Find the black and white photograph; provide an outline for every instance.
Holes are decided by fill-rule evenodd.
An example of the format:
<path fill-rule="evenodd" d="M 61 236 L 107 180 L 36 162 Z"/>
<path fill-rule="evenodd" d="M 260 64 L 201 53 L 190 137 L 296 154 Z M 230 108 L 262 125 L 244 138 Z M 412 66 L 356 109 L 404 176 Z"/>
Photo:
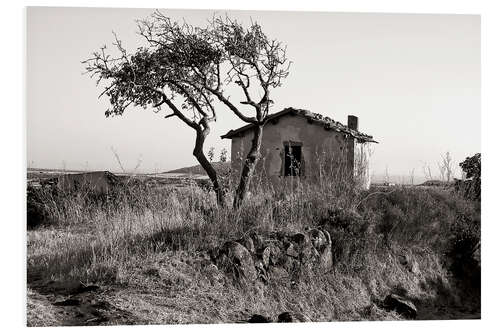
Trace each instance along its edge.
<path fill-rule="evenodd" d="M 481 200 L 481 33 L 481 13 L 430 13 L 168 8 L 168 0 L 161 8 L 130 8 L 26 6 L 25 10 L 25 212 L 25 324 L 29 327 L 205 324 L 262 324 L 255 327 L 273 328 L 272 323 L 332 323 L 362 321 L 481 321 Z"/>

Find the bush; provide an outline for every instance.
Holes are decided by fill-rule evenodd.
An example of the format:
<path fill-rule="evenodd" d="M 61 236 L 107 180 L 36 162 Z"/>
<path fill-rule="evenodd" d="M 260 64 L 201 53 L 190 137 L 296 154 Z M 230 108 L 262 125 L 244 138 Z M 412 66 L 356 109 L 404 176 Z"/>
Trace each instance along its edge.
<path fill-rule="evenodd" d="M 479 263 L 476 262 L 474 255 L 480 245 L 480 221 L 478 217 L 473 217 L 464 215 L 460 215 L 457 220 L 456 223 L 452 225 L 450 230 L 451 236 L 449 249 L 447 253 L 451 260 L 451 269 L 455 276 L 462 278 L 471 273 L 471 270 L 479 270 Z"/>
<path fill-rule="evenodd" d="M 465 180 L 458 180 L 455 184 L 455 188 L 458 192 L 463 194 L 467 198 L 473 200 L 481 201 L 481 154 L 477 152 L 474 156 L 468 157 L 462 162 L 458 165 L 462 168 L 466 178 Z"/>
<path fill-rule="evenodd" d="M 68 239 L 66 252 L 62 250 L 50 260 L 34 261 L 34 265 L 50 265 L 52 273 L 66 274 L 67 270 L 76 270 L 75 275 L 105 276 L 102 267 L 107 265 L 114 270 L 125 264 L 132 254 L 140 257 L 167 250 L 178 251 L 204 251 L 218 246 L 228 240 L 238 239 L 251 232 L 262 232 L 276 230 L 302 232 L 308 227 L 322 227 L 330 232 L 335 265 L 350 272 L 359 270 L 377 255 L 383 256 L 397 248 L 425 248 L 457 258 L 459 253 L 469 253 L 475 237 L 479 237 L 479 229 L 466 229 L 470 220 L 480 224 L 479 205 L 463 198 L 446 189 L 398 188 L 380 192 L 373 190 L 365 192 L 343 191 L 337 183 L 323 183 L 319 185 L 301 184 L 284 192 L 275 192 L 264 187 L 256 188 L 238 210 L 217 206 L 214 193 L 193 185 L 176 189 L 147 186 L 144 182 L 130 182 L 114 189 L 105 196 L 99 196 L 87 191 L 64 192 L 53 189 L 40 189 L 29 193 L 30 221 L 43 221 L 54 226 L 69 227 L 76 225 L 81 229 L 86 228 L 92 236 L 92 241 L 84 240 L 74 246 Z M 78 257 L 80 261 L 74 268 L 69 268 L 70 260 L 60 268 L 61 256 Z"/>

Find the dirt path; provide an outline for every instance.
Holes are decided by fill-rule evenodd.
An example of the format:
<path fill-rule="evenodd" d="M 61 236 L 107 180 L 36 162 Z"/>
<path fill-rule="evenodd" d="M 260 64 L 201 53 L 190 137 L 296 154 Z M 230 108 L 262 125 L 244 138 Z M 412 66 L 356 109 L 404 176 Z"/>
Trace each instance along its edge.
<path fill-rule="evenodd" d="M 34 280 L 28 282 L 27 305 L 27 310 L 28 326 L 78 326 L 101 325 L 123 325 L 140 324 L 140 320 L 128 311 L 124 310 L 113 304 L 112 299 L 115 292 L 112 288 L 107 287 L 105 288 L 93 285 L 87 286 L 77 281 L 58 282 Z"/>

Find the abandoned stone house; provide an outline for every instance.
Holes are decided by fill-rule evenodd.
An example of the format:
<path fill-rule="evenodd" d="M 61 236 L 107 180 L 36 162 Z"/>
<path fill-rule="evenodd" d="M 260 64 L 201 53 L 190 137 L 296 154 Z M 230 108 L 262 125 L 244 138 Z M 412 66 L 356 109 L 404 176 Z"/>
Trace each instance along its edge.
<path fill-rule="evenodd" d="M 346 174 L 355 178 L 362 188 L 370 187 L 370 174 L 369 167 L 370 143 L 377 143 L 372 136 L 360 132 L 358 128 L 358 118 L 354 116 L 348 116 L 347 126 L 328 117 L 302 109 L 287 108 L 270 116 L 263 129 L 261 152 L 261 158 L 256 167 L 256 172 L 264 176 L 275 185 L 298 178 L 313 181 L 321 179 L 321 172 L 335 172 L 335 168 L 343 168 Z M 239 175 L 245 158 L 250 148 L 253 135 L 253 123 L 231 131 L 221 137 L 232 140 L 231 149 L 231 167 L 234 174 Z"/>

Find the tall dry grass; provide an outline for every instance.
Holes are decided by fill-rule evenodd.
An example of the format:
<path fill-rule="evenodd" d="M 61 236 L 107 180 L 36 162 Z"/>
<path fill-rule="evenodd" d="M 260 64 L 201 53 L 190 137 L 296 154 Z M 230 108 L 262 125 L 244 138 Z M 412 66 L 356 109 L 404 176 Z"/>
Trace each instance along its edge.
<path fill-rule="evenodd" d="M 106 196 L 95 195 L 90 191 L 57 192 L 40 189 L 35 196 L 47 224 L 28 231 L 28 274 L 41 274 L 44 278 L 56 280 L 78 279 L 84 282 L 120 284 L 138 283 L 137 268 L 157 261 L 158 256 L 183 254 L 191 258 L 220 245 L 225 241 L 239 238 L 252 231 L 259 232 L 274 230 L 302 231 L 307 227 L 323 226 L 331 233 L 333 242 L 334 268 L 328 275 L 293 286 L 286 284 L 264 286 L 266 291 L 248 292 L 221 285 L 216 297 L 226 299 L 219 305 L 228 311 L 237 303 L 241 308 L 253 304 L 253 310 L 277 311 L 286 308 L 304 312 L 316 320 L 378 319 L 383 318 L 373 305 L 374 301 L 395 290 L 403 290 L 416 300 L 435 301 L 446 291 L 454 304 L 462 302 L 452 297 L 455 286 L 449 277 L 448 268 L 468 241 L 473 244 L 479 238 L 480 208 L 477 202 L 469 201 L 447 189 L 435 188 L 399 187 L 395 189 L 362 191 L 355 186 L 356 179 L 325 161 L 318 171 L 319 182 L 309 182 L 296 177 L 294 186 L 274 187 L 263 176 L 256 179 L 250 195 L 239 210 L 217 206 L 214 193 L 194 185 L 184 188 L 159 188 L 138 182 L 131 182 Z M 419 267 L 414 271 L 402 267 L 399 260 L 401 256 Z M 195 272 L 188 281 L 201 281 L 200 272 Z M 198 298 L 209 290 L 196 285 Z M 285 306 L 284 299 L 291 303 Z"/>

